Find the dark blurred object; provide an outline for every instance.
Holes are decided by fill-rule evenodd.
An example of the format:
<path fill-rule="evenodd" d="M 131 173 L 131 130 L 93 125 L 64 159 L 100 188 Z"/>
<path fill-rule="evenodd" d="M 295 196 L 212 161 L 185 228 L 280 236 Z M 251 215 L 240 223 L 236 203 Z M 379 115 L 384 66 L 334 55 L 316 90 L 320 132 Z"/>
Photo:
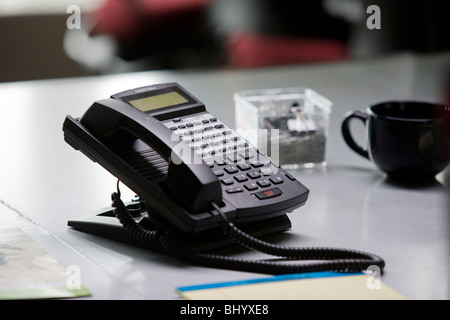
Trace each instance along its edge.
<path fill-rule="evenodd" d="M 218 66 L 251 67 L 297 63 L 333 61 L 353 58 L 378 56 L 400 51 L 429 52 L 450 49 L 448 33 L 450 26 L 446 2 L 437 0 L 321 0 L 299 1 L 247 0 L 107 0 L 103 6 L 92 15 L 93 27 L 90 35 L 111 35 L 117 43 L 117 56 L 128 61 L 140 61 L 141 69 L 162 69 Z M 365 21 L 371 16 L 366 10 L 371 5 L 377 5 L 381 12 L 381 30 L 369 30 Z"/>
<path fill-rule="evenodd" d="M 365 27 L 366 21 L 362 21 L 361 25 L 355 30 L 352 41 L 354 55 L 360 57 L 370 57 L 389 54 L 401 51 L 407 51 L 419 53 L 426 53 L 446 50 L 450 49 L 450 38 L 448 34 L 450 27 L 450 20 L 448 16 L 448 2 L 440 0 L 361 0 L 365 9 L 372 5 L 377 5 L 381 11 L 381 30 L 369 30 Z"/>
<path fill-rule="evenodd" d="M 448 74 L 447 79 L 445 86 L 445 94 L 446 104 L 450 106 L 450 70 L 448 70 Z"/>
<path fill-rule="evenodd" d="M 388 2 L 393 2 L 397 5 L 386 13 L 391 16 L 390 25 L 385 26 L 395 37 L 394 49 L 404 50 L 407 49 L 419 52 L 429 52 L 450 49 L 450 41 L 449 32 L 450 28 L 449 9 L 448 1 L 434 0 L 397 0 Z M 381 5 L 387 5 L 388 0 L 384 0 Z"/>
<path fill-rule="evenodd" d="M 238 0 L 215 0 L 213 6 L 214 16 L 225 44 L 225 50 L 231 67 L 253 67 L 288 64 L 344 60 L 348 58 L 348 51 L 347 44 L 351 29 L 351 24 L 341 18 L 332 16 L 325 8 L 322 1 L 288 1 L 290 2 L 251 0 L 242 1 Z"/>
<path fill-rule="evenodd" d="M 193 66 L 200 64 L 210 64 L 206 61 L 210 58 L 216 63 L 212 57 L 204 55 L 202 61 L 196 62 L 191 59 L 200 59 L 202 51 L 208 52 L 211 45 L 211 28 L 206 26 L 207 8 L 210 0 L 144 0 L 140 1 L 128 0 L 107 0 L 91 17 L 93 24 L 91 36 L 108 34 L 117 41 L 117 55 L 125 60 L 134 60 L 148 57 L 149 68 L 173 68 Z"/>
<path fill-rule="evenodd" d="M 207 66 L 230 65 L 234 67 L 251 67 L 267 65 L 343 59 L 347 57 L 345 44 L 350 28 L 348 24 L 340 19 L 331 16 L 325 12 L 320 1 L 296 2 L 288 2 L 281 4 L 277 1 L 265 0 L 158 0 L 129 1 L 125 0 L 107 0 L 103 6 L 92 15 L 93 27 L 90 35 L 108 34 L 114 37 L 118 45 L 117 55 L 126 60 L 141 59 L 144 68 L 147 60 L 147 68 L 162 68 L 201 67 Z"/>

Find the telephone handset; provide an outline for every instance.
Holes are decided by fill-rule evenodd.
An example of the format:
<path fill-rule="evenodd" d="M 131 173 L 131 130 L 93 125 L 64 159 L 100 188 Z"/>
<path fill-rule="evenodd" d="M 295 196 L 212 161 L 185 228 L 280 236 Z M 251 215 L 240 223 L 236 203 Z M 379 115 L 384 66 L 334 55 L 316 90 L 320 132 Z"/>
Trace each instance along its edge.
<path fill-rule="evenodd" d="M 141 111 L 128 104 L 112 99 L 95 102 L 80 120 L 81 124 L 102 141 L 113 148 L 112 144 L 130 144 L 137 139 L 150 146 L 169 163 L 166 182 L 166 187 L 177 200 L 188 209 L 194 212 L 208 211 L 210 201 L 220 204 L 222 200 L 222 192 L 220 184 L 217 178 L 206 164 L 200 158 L 196 153 L 180 153 L 175 150 L 188 150 L 187 142 L 173 138 L 172 132 L 159 121 L 152 116 Z M 189 181 L 189 188 L 185 188 L 182 181 Z M 173 161 L 172 157 L 177 157 L 177 161 Z"/>
<path fill-rule="evenodd" d="M 174 241 L 172 234 L 181 235 L 209 235 L 220 229 L 225 235 L 246 246 L 271 254 L 300 259 L 318 259 L 317 251 L 280 247 L 263 242 L 241 231 L 235 226 L 266 228 L 265 222 L 283 219 L 281 229 L 291 226 L 286 214 L 305 204 L 310 191 L 286 171 L 207 111 L 204 105 L 177 83 L 166 83 L 129 90 L 113 95 L 108 99 L 96 101 L 79 120 L 67 115 L 63 126 L 64 136 L 67 143 L 101 165 L 137 194 L 150 216 L 157 219 L 144 218 L 138 223 L 120 199 L 120 191 L 113 194 L 114 214 L 135 241 L 148 244 L 151 248 L 168 253 L 198 264 L 268 273 L 303 272 L 307 270 L 348 269 L 346 263 L 351 261 L 353 268 L 359 269 L 375 264 L 384 267 L 384 261 L 373 255 L 354 251 L 329 249 L 321 250 L 320 257 L 333 260 L 343 254 L 348 260 L 323 262 L 317 265 L 295 266 L 274 266 L 266 262 L 248 262 L 192 252 L 179 243 L 179 237 Z M 68 222 L 71 226 L 89 231 L 88 225 Z M 272 231 L 281 231 L 276 226 Z M 204 236 L 202 242 L 209 241 Z"/>

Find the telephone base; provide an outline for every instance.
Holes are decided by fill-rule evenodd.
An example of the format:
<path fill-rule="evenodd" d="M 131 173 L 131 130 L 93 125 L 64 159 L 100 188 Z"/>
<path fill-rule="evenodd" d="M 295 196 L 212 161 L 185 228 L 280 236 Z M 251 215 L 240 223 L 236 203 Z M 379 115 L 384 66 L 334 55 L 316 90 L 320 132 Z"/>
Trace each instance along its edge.
<path fill-rule="evenodd" d="M 147 249 L 158 251 L 158 249 L 138 242 L 127 232 L 114 215 L 112 206 L 81 217 L 77 219 L 69 220 L 67 225 L 74 229 L 83 232 L 103 237 Z M 169 232 L 173 232 L 175 237 L 192 252 L 205 252 L 235 244 L 234 240 L 230 239 L 215 229 L 193 234 L 188 234 L 172 229 Z M 289 230 L 292 226 L 290 221 L 286 214 L 276 217 L 254 222 L 241 224 L 236 225 L 243 231 L 255 237 L 259 237 Z M 141 212 L 136 215 L 136 221 L 144 218 L 148 218 L 151 224 L 152 218 L 147 212 Z"/>

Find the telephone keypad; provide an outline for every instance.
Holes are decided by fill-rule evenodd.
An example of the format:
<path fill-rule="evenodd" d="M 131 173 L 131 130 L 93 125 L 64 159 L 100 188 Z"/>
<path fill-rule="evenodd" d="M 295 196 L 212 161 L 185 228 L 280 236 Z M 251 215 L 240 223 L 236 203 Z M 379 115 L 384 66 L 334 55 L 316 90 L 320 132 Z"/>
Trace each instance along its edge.
<path fill-rule="evenodd" d="M 282 173 L 277 165 L 273 164 L 269 158 L 261 153 L 254 147 L 216 118 L 207 113 L 203 113 L 170 120 L 162 122 L 173 131 L 174 139 L 180 139 L 186 142 L 195 152 L 201 156 L 221 182 L 224 187 L 225 192 L 231 196 L 238 194 L 247 193 L 260 200 L 267 199 L 281 195 L 282 191 L 278 188 L 269 189 L 270 187 L 282 185 L 289 176 Z"/>

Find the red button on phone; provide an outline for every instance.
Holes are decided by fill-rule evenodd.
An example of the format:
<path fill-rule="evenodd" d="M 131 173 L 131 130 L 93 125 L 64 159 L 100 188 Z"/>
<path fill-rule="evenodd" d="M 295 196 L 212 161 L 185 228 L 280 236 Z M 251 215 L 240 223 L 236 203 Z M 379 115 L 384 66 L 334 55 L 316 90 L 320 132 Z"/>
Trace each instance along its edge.
<path fill-rule="evenodd" d="M 260 200 L 272 198 L 278 196 L 280 196 L 282 193 L 280 189 L 276 188 L 268 190 L 267 190 L 255 193 L 255 194 Z"/>

